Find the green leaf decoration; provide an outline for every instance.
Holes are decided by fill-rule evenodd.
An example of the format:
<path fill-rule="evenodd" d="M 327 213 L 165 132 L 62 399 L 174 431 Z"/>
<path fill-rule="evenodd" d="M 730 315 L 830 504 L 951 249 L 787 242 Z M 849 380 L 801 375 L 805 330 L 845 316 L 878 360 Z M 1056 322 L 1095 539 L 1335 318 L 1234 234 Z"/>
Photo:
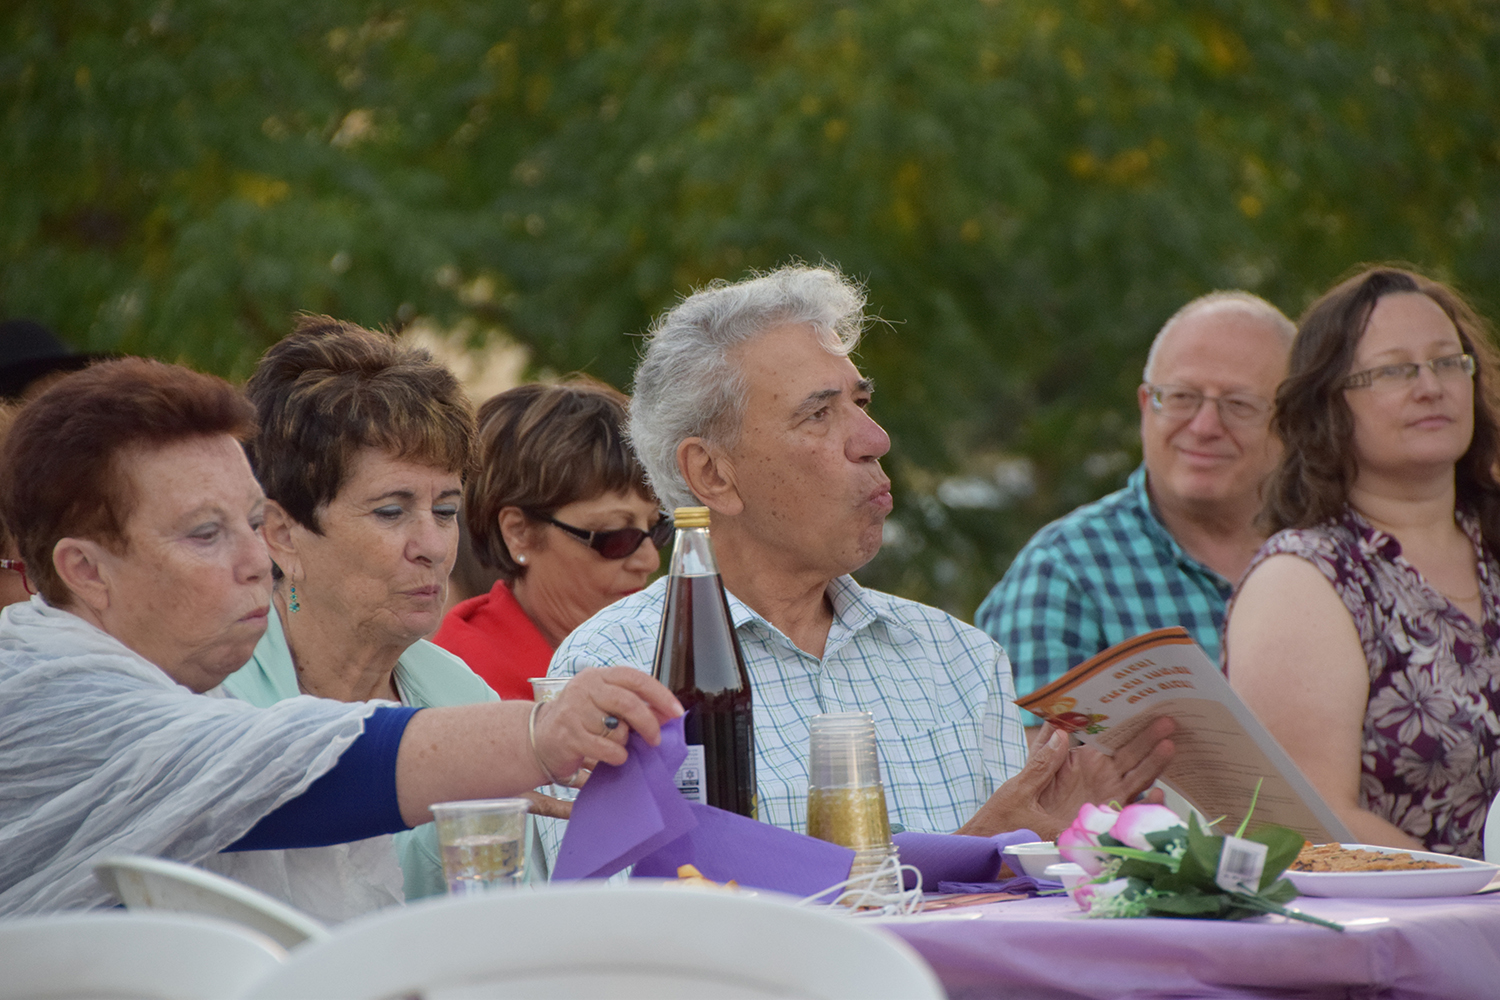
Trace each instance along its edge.
<path fill-rule="evenodd" d="M 1165 852 L 1170 848 L 1184 842 L 1185 838 L 1180 827 L 1152 832 L 1145 835 L 1147 842 L 1158 851 Z"/>
<path fill-rule="evenodd" d="M 1300 893 L 1292 882 L 1281 877 L 1269 885 L 1261 888 L 1259 895 L 1280 904 L 1284 904 L 1298 897 Z"/>
<path fill-rule="evenodd" d="M 1225 897 L 1202 894 L 1189 895 L 1183 894 L 1155 896 L 1147 900 L 1147 906 L 1151 911 L 1168 915 L 1201 917 L 1206 916 L 1221 916 L 1226 912 L 1228 904 Z"/>
<path fill-rule="evenodd" d="M 1258 887 L 1262 892 L 1280 877 L 1287 867 L 1295 860 L 1305 841 L 1301 835 L 1284 827 L 1269 825 L 1257 829 L 1247 839 L 1264 844 L 1269 848 L 1263 873 Z"/>
<path fill-rule="evenodd" d="M 1164 855 L 1160 855 L 1167 861 L 1155 863 L 1140 859 L 1128 858 L 1123 861 L 1117 873 L 1117 877 L 1132 877 L 1141 879 L 1148 882 L 1154 882 L 1162 877 L 1173 874 L 1171 860 Z"/>
<path fill-rule="evenodd" d="M 1177 918 L 1242 920 L 1266 914 L 1274 914 L 1342 931 L 1343 926 L 1284 906 L 1299 894 L 1292 882 L 1280 876 L 1302 848 L 1303 838 L 1292 830 L 1268 824 L 1251 833 L 1247 839 L 1267 846 L 1266 864 L 1255 893 L 1226 892 L 1214 881 L 1226 837 L 1208 833 L 1192 814 L 1186 825 L 1147 835 L 1147 841 L 1158 850 L 1148 851 L 1122 846 L 1113 837 L 1100 836 L 1101 852 L 1119 859 L 1096 883 L 1119 877 L 1129 880 L 1124 890 L 1090 912 L 1091 916 L 1123 918 L 1148 915 Z M 1249 819 L 1248 813 L 1235 836 L 1243 836 Z M 1169 852 L 1181 847 L 1180 859 Z"/>
<path fill-rule="evenodd" d="M 1178 869 L 1178 875 L 1192 884 L 1210 892 L 1219 891 L 1214 880 L 1222 847 L 1223 837 L 1207 835 L 1199 826 L 1195 816 L 1190 816 L 1189 821 L 1187 850 Z"/>

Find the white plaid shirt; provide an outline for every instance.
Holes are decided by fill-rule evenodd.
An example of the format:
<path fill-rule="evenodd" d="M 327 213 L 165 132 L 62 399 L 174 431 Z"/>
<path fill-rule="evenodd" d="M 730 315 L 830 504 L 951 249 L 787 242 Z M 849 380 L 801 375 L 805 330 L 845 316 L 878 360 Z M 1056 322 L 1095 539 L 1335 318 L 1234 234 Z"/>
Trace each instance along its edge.
<path fill-rule="evenodd" d="M 822 712 L 872 711 L 891 821 L 896 829 L 952 833 L 976 812 L 998 785 L 1016 773 L 1026 760 L 1026 747 L 1005 652 L 985 634 L 940 610 L 859 586 L 846 575 L 828 586 L 834 617 L 822 660 L 797 648 L 785 635 L 730 593 L 728 602 L 752 685 L 759 819 L 800 832 L 805 830 L 809 718 Z M 551 675 L 570 675 L 583 667 L 619 664 L 651 669 L 668 581 L 664 577 L 647 589 L 608 606 L 570 634 L 553 656 Z"/>

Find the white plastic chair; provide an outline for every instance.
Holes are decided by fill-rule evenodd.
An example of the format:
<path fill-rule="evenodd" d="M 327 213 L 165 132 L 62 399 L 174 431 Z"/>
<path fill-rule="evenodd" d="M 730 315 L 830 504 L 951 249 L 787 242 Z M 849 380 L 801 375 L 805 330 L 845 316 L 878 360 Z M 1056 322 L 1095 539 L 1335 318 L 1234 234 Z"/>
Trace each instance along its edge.
<path fill-rule="evenodd" d="M 134 998 L 158 1000 L 206 1000 L 235 997 L 282 962 L 286 951 L 262 935 L 218 920 L 175 914 L 90 911 L 0 921 L 0 1000 L 78 1000 L 82 998 Z"/>
<path fill-rule="evenodd" d="M 1497 795 L 1488 812 L 1484 830 L 1483 845 L 1484 861 L 1492 863 L 1500 864 L 1500 795 Z"/>
<path fill-rule="evenodd" d="M 249 1000 L 316 997 L 368 1000 L 416 994 L 445 998 L 553 997 L 670 998 L 830 997 L 941 998 L 945 995 L 930 968 L 903 941 L 853 919 L 797 907 L 783 898 L 664 886 L 611 886 L 595 884 L 429 900 L 341 924 L 327 941 L 306 945 L 247 993 Z"/>
<path fill-rule="evenodd" d="M 328 929 L 312 917 L 264 893 L 229 878 L 188 865 L 158 858 L 131 855 L 106 858 L 94 864 L 94 872 L 99 881 L 131 909 L 159 910 L 207 915 L 250 927 L 289 949 L 308 941 L 325 939 L 330 935 Z"/>

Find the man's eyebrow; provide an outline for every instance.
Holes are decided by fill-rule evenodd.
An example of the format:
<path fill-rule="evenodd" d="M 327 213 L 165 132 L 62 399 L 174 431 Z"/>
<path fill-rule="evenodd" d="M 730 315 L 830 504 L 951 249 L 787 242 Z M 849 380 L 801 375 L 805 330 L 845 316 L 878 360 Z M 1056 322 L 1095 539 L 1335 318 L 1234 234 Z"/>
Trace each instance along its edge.
<path fill-rule="evenodd" d="M 800 416 L 814 412 L 827 402 L 836 399 L 842 395 L 842 390 L 834 388 L 812 391 L 798 406 L 794 412 L 794 416 Z"/>
<path fill-rule="evenodd" d="M 855 383 L 855 391 L 866 394 L 873 394 L 875 383 L 872 378 L 862 377 Z"/>

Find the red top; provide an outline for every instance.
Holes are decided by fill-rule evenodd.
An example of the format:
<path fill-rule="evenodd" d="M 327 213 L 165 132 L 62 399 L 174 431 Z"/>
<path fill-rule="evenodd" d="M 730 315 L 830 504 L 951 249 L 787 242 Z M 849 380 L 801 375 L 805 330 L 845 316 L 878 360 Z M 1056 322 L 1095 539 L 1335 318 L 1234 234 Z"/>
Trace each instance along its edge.
<path fill-rule="evenodd" d="M 432 641 L 461 658 L 504 699 L 532 700 L 533 694 L 529 678 L 546 676 L 553 649 L 529 618 L 505 583 L 498 580 L 489 593 L 465 600 L 454 606 L 444 618 Z"/>

